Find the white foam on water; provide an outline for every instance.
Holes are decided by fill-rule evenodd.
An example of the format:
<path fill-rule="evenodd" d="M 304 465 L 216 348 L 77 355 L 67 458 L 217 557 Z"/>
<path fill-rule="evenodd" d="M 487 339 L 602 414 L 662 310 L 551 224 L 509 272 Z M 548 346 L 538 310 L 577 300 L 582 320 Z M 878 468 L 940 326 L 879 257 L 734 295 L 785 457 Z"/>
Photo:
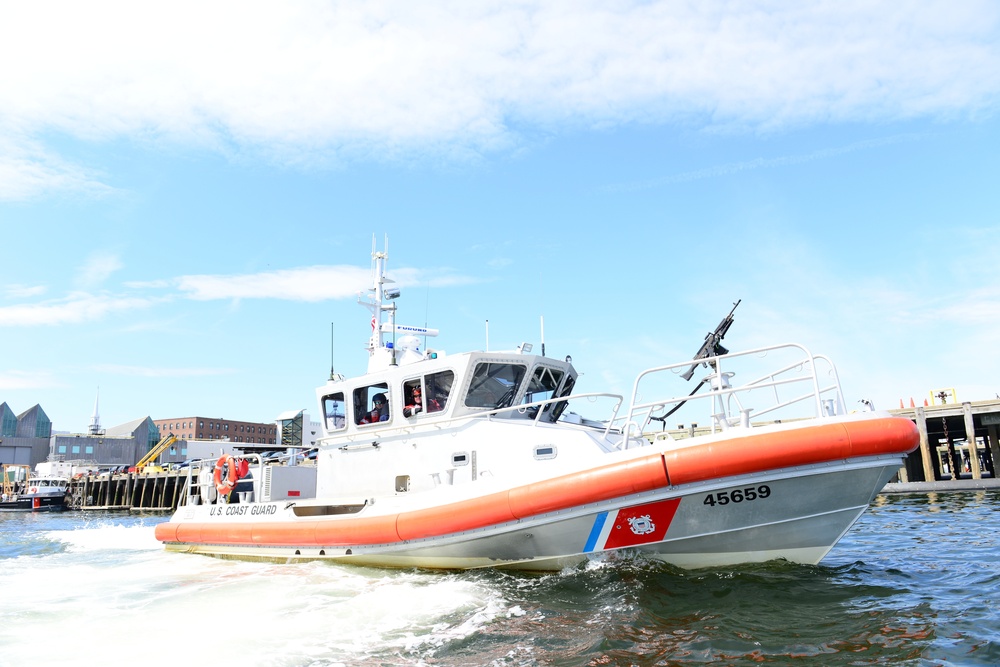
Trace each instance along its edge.
<path fill-rule="evenodd" d="M 220 661 L 251 665 L 332 665 L 376 662 L 418 664 L 446 642 L 469 636 L 498 617 L 515 614 L 495 588 L 475 578 L 460 575 L 371 569 L 318 563 L 280 565 L 242 562 L 165 552 L 153 536 L 153 527 L 108 524 L 47 533 L 46 538 L 61 541 L 65 548 L 57 553 L 7 559 L 0 570 L 0 644 L 3 648 L 0 664 L 63 665 L 74 656 L 92 654 L 107 666 L 184 661 L 192 665 Z"/>
<path fill-rule="evenodd" d="M 44 534 L 50 539 L 63 542 L 69 551 L 79 553 L 91 551 L 122 550 L 134 550 L 157 551 L 162 549 L 161 543 L 155 539 L 154 526 L 127 525 L 115 522 L 100 522 L 90 526 L 73 530 L 48 531 Z"/>

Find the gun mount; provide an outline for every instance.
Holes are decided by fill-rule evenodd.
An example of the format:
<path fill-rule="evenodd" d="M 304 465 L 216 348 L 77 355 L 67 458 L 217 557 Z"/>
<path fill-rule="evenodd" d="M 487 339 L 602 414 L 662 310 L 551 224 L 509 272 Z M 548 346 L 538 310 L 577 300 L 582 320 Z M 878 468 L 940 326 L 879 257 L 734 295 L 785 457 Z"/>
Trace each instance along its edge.
<path fill-rule="evenodd" d="M 693 358 L 696 362 L 686 371 L 681 376 L 686 380 L 690 381 L 696 369 L 700 365 L 707 365 L 712 362 L 697 362 L 699 360 L 726 354 L 728 350 L 720 344 L 733 323 L 733 315 L 741 300 L 739 299 L 728 314 L 713 331 L 707 334 L 703 343 Z"/>

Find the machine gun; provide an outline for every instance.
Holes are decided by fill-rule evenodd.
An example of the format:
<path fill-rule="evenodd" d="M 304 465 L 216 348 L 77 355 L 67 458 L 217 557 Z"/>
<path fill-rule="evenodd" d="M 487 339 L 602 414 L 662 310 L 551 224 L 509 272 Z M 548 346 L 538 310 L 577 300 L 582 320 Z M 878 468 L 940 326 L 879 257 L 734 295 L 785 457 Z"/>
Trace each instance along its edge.
<path fill-rule="evenodd" d="M 714 330 L 707 335 L 703 343 L 693 359 L 698 360 L 726 354 L 729 351 L 721 345 L 721 342 L 733 323 L 733 315 L 736 309 L 741 302 L 740 298 L 734 305 L 732 309 L 729 313 Z M 686 372 L 681 375 L 685 380 L 690 381 L 699 363 L 694 363 Z M 704 365 L 707 362 L 699 362 Z"/>
<path fill-rule="evenodd" d="M 693 358 L 695 361 L 688 370 L 681 375 L 685 380 L 690 381 L 697 367 L 702 364 L 708 364 L 712 362 L 702 362 L 698 360 L 726 354 L 728 350 L 722 346 L 721 342 L 733 323 L 733 314 L 740 303 L 741 299 L 736 302 L 731 310 L 715 329 L 707 335 L 701 347 Z M 649 415 L 649 420 L 661 421 L 665 430 L 666 420 L 686 403 L 687 399 L 678 402 L 671 410 L 660 416 Z M 689 397 L 697 393 L 706 381 L 704 379 L 690 392 Z M 715 365 L 712 364 L 714 370 Z"/>

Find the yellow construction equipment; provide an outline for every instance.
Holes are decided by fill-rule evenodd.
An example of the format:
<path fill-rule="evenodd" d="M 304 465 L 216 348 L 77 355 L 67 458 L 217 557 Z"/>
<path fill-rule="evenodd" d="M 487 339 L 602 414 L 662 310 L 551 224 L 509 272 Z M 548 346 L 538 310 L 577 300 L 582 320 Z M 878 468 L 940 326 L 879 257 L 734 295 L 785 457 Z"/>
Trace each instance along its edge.
<path fill-rule="evenodd" d="M 157 458 L 164 451 L 179 439 L 172 434 L 168 434 L 159 441 L 135 466 L 135 472 L 141 473 L 145 467 Z"/>

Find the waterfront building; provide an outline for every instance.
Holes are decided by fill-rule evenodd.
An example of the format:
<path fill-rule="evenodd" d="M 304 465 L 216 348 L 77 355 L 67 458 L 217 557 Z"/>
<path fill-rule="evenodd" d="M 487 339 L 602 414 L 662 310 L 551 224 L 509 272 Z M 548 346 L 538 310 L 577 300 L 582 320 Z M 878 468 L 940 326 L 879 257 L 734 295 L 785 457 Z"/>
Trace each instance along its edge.
<path fill-rule="evenodd" d="M 26 465 L 33 466 L 37 463 L 45 460 L 49 450 L 49 441 L 52 430 L 51 422 L 40 405 L 36 405 L 17 416 L 5 401 L 0 406 L 0 463 Z"/>
<path fill-rule="evenodd" d="M 320 423 L 311 421 L 308 413 L 304 410 L 291 410 L 279 415 L 277 422 L 279 428 L 281 448 L 307 449 L 316 446 L 316 440 L 321 434 Z"/>
<path fill-rule="evenodd" d="M 157 419 L 153 422 L 163 435 L 172 434 L 182 440 L 228 440 L 232 442 L 251 445 L 274 445 L 277 441 L 277 427 L 274 422 L 268 423 L 242 421 L 196 416 L 165 419 Z"/>
<path fill-rule="evenodd" d="M 56 434 L 51 437 L 48 460 L 67 462 L 71 461 L 91 463 L 102 469 L 133 465 L 160 441 L 161 435 L 150 417 L 146 416 L 105 430 L 92 429 L 86 434 Z M 183 461 L 184 457 L 178 448 L 171 457 L 166 451 L 160 459 L 166 461 Z"/>

